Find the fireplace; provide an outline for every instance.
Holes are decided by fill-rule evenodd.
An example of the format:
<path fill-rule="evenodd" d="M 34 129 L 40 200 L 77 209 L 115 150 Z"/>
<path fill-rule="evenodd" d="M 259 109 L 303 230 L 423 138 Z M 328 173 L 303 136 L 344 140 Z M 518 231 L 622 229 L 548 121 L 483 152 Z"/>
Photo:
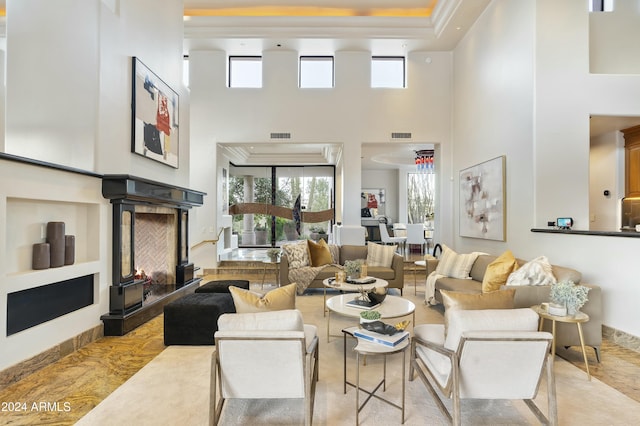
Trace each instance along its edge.
<path fill-rule="evenodd" d="M 135 177 L 127 175 L 106 175 L 103 179 L 103 196 L 111 200 L 113 212 L 112 284 L 110 290 L 110 312 L 102 317 L 105 327 L 105 335 L 122 335 L 162 312 L 165 304 L 195 289 L 200 281 L 195 275 L 195 267 L 188 259 L 188 229 L 189 211 L 192 207 L 202 205 L 204 193 Z"/>

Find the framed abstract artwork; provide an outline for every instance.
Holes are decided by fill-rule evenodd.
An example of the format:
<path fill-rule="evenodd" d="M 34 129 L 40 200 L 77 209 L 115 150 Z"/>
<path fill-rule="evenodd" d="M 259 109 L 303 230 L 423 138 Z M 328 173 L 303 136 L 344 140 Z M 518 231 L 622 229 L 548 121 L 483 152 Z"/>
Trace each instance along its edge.
<path fill-rule="evenodd" d="M 386 192 L 384 188 L 376 188 L 374 189 L 361 189 L 361 209 L 363 214 L 366 210 L 370 215 L 369 217 L 376 217 L 376 215 L 385 215 Z"/>
<path fill-rule="evenodd" d="M 459 171 L 459 195 L 460 199 L 459 212 L 459 236 L 502 241 L 506 241 L 506 206 L 505 197 L 506 177 L 505 173 L 506 157 L 501 156 Z"/>
<path fill-rule="evenodd" d="M 131 146 L 132 152 L 175 168 L 179 168 L 179 95 L 137 58 L 132 57 L 132 121 Z"/>

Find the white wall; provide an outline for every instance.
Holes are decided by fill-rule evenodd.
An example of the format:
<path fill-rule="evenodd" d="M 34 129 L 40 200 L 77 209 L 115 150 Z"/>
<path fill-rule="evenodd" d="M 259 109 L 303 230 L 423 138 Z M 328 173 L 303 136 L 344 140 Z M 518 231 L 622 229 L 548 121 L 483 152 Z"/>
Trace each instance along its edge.
<path fill-rule="evenodd" d="M 471 31 L 454 51 L 454 103 L 453 190 L 453 208 L 450 213 L 454 236 L 458 236 L 459 198 L 459 171 L 479 163 L 504 155 L 506 156 L 506 175 L 507 243 L 477 239 L 455 238 L 456 246 L 499 253 L 506 248 L 525 241 L 532 223 L 534 185 L 532 172 L 533 134 L 533 115 L 534 41 L 533 36 L 535 11 L 531 2 L 496 1 L 490 5 Z M 451 223 L 445 221 L 437 226 L 447 228 Z M 442 240 L 448 243 L 447 237 Z"/>
<path fill-rule="evenodd" d="M 7 2 L 6 79 L 6 120 L 4 152 L 70 167 L 106 174 L 128 174 L 189 188 L 189 113 L 187 92 L 182 83 L 182 2 L 177 0 L 58 0 L 22 0 Z M 3 161 L 0 170 L 0 255 L 0 312 L 6 313 L 6 293 L 92 273 L 96 274 L 95 304 L 7 338 L 0 336 L 0 370 L 40 353 L 101 324 L 100 316 L 108 312 L 108 287 L 111 283 L 111 210 L 109 202 L 101 196 L 101 179 Z M 177 170 L 131 153 L 131 56 L 137 56 L 181 95 L 180 166 Z M 82 238 L 88 253 L 78 253 L 79 263 L 73 266 L 33 272 L 28 268 L 30 243 L 7 239 L 7 229 L 22 237 L 49 220 L 68 221 L 78 240 Z M 23 198 L 36 207 L 27 217 L 17 214 L 23 204 L 14 202 L 14 198 Z M 6 314 L 0 322 L 0 329 L 5 329 Z M 86 219 L 71 219 L 77 212 Z M 84 223 L 91 223 L 91 230 L 84 231 Z"/>
<path fill-rule="evenodd" d="M 625 195 L 624 170 L 625 159 L 624 140 L 622 132 L 616 131 L 607 133 L 598 137 L 591 138 L 590 143 L 589 176 L 590 181 L 589 186 L 590 190 L 589 199 L 589 230 L 598 231 L 605 231 L 620 230 L 620 201 Z M 609 191 L 609 196 L 604 195 L 605 190 Z"/>
<path fill-rule="evenodd" d="M 461 251 L 482 250 L 498 254 L 509 247 L 517 257 L 530 258 L 544 254 L 555 264 L 564 265 L 580 270 L 584 281 L 603 287 L 604 324 L 640 337 L 640 324 L 637 320 L 637 310 L 631 301 L 640 298 L 640 289 L 637 285 L 635 264 L 640 240 L 632 238 L 531 233 L 530 228 L 546 228 L 546 222 L 561 216 L 572 216 L 576 221 L 576 229 L 588 229 L 589 209 L 589 115 L 637 115 L 640 111 L 640 75 L 608 76 L 589 74 L 589 16 L 586 2 L 579 0 L 559 2 L 551 0 L 521 1 L 496 0 L 491 4 L 455 51 L 455 82 L 454 145 L 456 170 L 504 154 L 507 158 L 507 241 L 503 243 L 456 237 L 454 246 Z M 457 202 L 452 214 L 457 217 Z"/>
<path fill-rule="evenodd" d="M 7 67 L 6 152 L 18 155 L 83 169 L 93 170 L 98 115 L 99 19 L 100 2 L 96 0 L 81 2 L 70 0 L 51 2 L 39 0 L 7 1 Z"/>
<path fill-rule="evenodd" d="M 189 110 L 187 93 L 182 81 L 182 2 L 177 0 L 124 0 L 117 2 L 60 0 L 56 2 L 41 0 L 25 0 L 7 3 L 7 58 L 6 133 L 5 152 L 12 154 L 105 174 L 130 174 L 185 187 L 189 186 Z M 155 73 L 180 94 L 180 136 L 179 140 L 180 164 L 177 170 L 135 154 L 131 153 L 131 56 L 137 56 Z"/>
<path fill-rule="evenodd" d="M 263 52 L 263 89 L 229 89 L 225 84 L 227 62 L 226 52 L 198 49 L 189 52 L 190 66 L 192 158 L 198 158 L 194 163 L 202 164 L 204 156 L 215 165 L 215 159 L 208 157 L 209 144 L 238 142 L 254 144 L 270 143 L 269 132 L 290 132 L 292 136 L 290 143 L 307 142 L 343 144 L 342 158 L 336 172 L 337 204 L 337 219 L 364 243 L 364 234 L 360 226 L 359 199 L 361 187 L 370 187 L 361 175 L 360 156 L 362 143 L 389 144 L 392 132 L 412 132 L 414 140 L 444 143 L 443 154 L 449 158 L 451 111 L 451 54 L 447 52 L 413 52 L 408 54 L 407 64 L 408 88 L 403 90 L 371 89 L 368 80 L 371 52 L 361 51 L 340 51 L 335 53 L 335 88 L 302 90 L 297 87 L 298 52 L 291 50 L 270 50 Z M 191 184 L 208 193 L 205 204 L 217 201 L 215 178 L 209 169 L 193 180 Z M 214 215 L 216 209 L 204 209 Z M 443 173 L 449 174 L 448 163 Z M 196 230 L 205 227 L 197 224 Z M 192 178 L 199 172 L 193 171 Z M 206 235 L 198 235 L 205 240 Z"/>
<path fill-rule="evenodd" d="M 612 74 L 640 74 L 640 44 L 636 41 L 640 40 L 640 26 L 638 22 L 640 18 L 640 7 L 637 0 L 614 0 L 614 10 L 610 12 L 591 13 L 589 17 L 590 63 L 590 69 L 591 73 Z"/>

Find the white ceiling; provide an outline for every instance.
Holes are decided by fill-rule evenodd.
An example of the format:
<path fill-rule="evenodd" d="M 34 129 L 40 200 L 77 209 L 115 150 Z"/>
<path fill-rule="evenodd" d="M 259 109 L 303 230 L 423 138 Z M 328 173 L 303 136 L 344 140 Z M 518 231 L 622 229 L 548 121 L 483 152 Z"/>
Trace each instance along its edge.
<path fill-rule="evenodd" d="M 219 11 L 231 5 L 235 7 L 288 6 L 331 8 L 356 11 L 360 16 L 294 16 L 290 13 L 285 16 L 185 16 L 185 53 L 194 48 L 219 48 L 233 55 L 258 54 L 267 49 L 293 49 L 304 55 L 333 54 L 336 50 L 355 49 L 368 49 L 375 55 L 402 55 L 412 51 L 449 51 L 455 46 L 488 4 L 489 0 L 317 0 L 311 2 L 304 0 L 247 0 L 230 2 L 226 0 L 184 0 L 185 10 L 200 9 Z M 394 10 L 420 8 L 427 9 L 435 3 L 431 16 L 386 17 L 365 15 L 373 8 L 386 8 Z"/>

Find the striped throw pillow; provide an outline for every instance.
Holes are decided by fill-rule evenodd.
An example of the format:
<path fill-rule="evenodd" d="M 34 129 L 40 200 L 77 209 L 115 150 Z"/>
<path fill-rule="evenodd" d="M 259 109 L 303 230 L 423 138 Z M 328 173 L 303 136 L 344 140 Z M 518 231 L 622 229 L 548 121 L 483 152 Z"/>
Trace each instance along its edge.
<path fill-rule="evenodd" d="M 442 245 L 443 248 L 442 255 L 436 268 L 436 273 L 447 277 L 463 279 L 470 279 L 469 273 L 479 254 L 478 252 L 475 252 L 467 254 L 459 254 L 454 251 L 445 245 Z"/>
<path fill-rule="evenodd" d="M 393 245 L 392 246 L 382 245 L 370 242 L 367 245 L 368 249 L 367 254 L 366 264 L 369 266 L 391 267 L 393 261 L 393 257 L 397 246 Z"/>

